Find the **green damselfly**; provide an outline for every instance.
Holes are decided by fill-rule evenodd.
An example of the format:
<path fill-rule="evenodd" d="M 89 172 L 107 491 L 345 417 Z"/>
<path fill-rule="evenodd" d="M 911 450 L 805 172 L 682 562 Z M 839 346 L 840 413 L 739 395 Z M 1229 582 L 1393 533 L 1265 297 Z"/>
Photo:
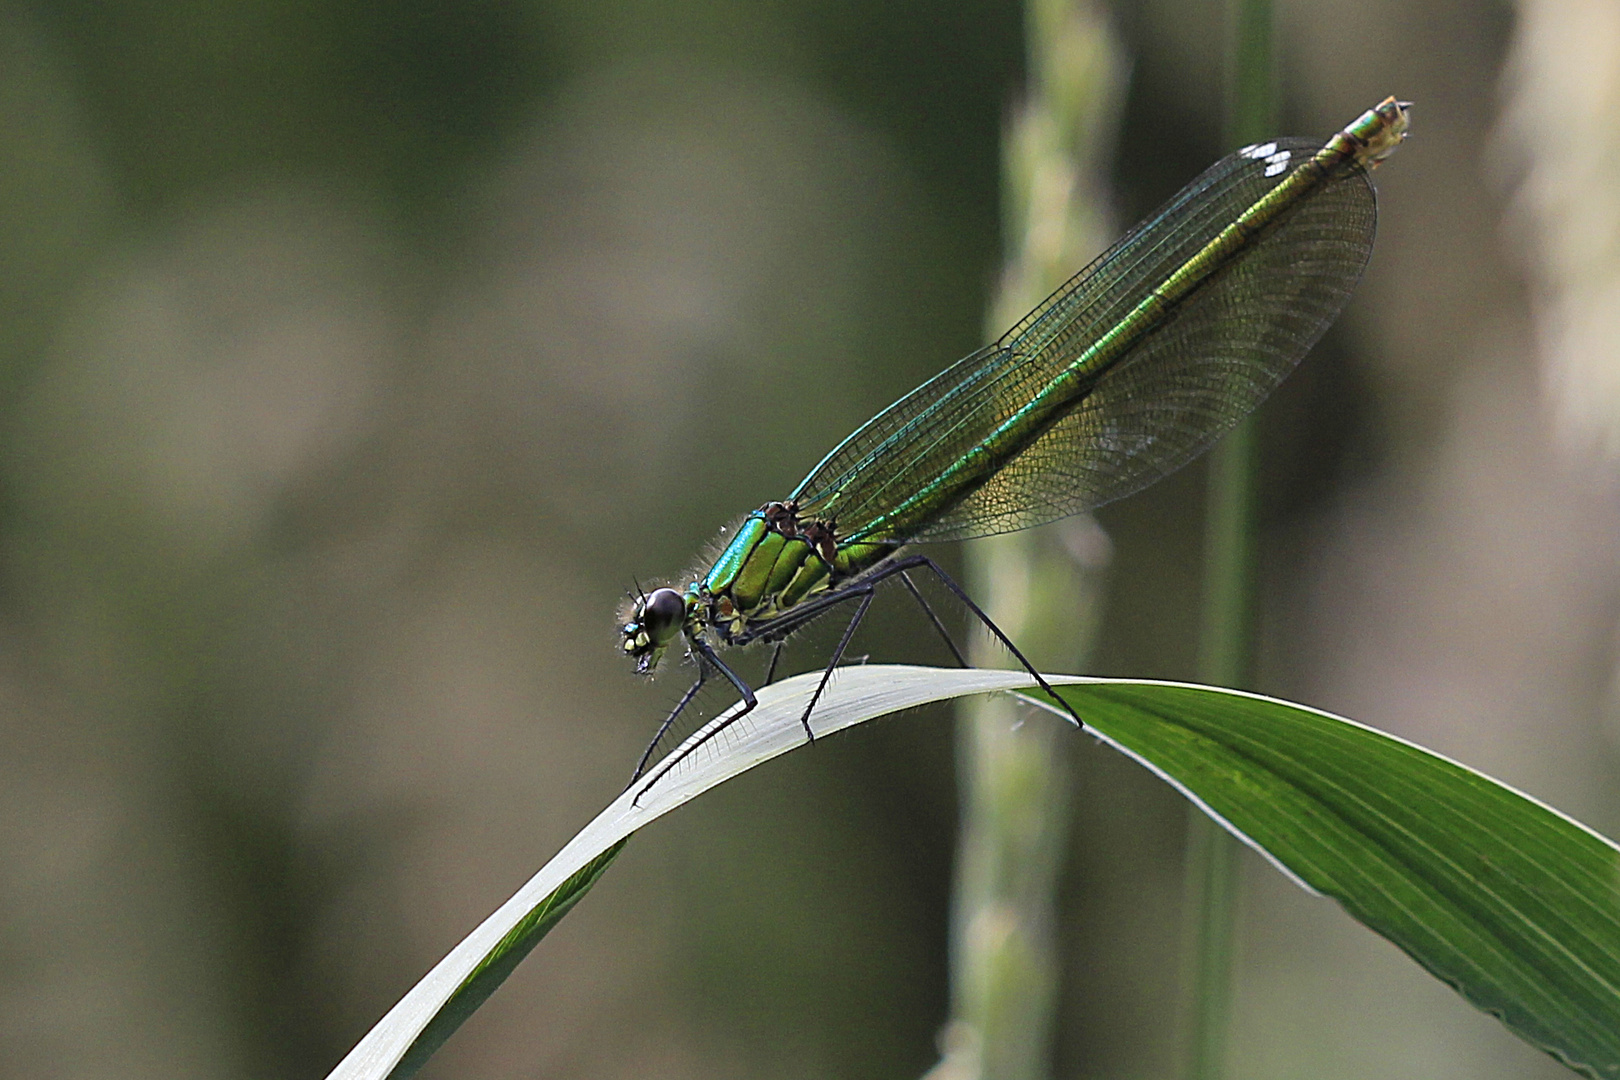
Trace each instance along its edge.
<path fill-rule="evenodd" d="M 712 672 L 724 676 L 742 697 L 742 708 L 700 730 L 662 764 L 647 786 L 754 706 L 754 690 L 721 659 L 715 647 L 774 641 L 769 683 L 786 636 L 839 604 L 854 603 L 853 614 L 801 719 L 809 736 L 812 710 L 882 581 L 899 578 L 961 664 L 965 660 L 906 572 L 930 570 L 1050 693 L 1051 688 L 1011 641 L 931 558 L 903 550 L 914 542 L 969 538 L 1031 527 L 1131 494 L 1192 460 L 1257 406 L 1309 350 L 1344 306 L 1371 253 L 1377 214 L 1369 174 L 1406 137 L 1408 104 L 1390 97 L 1325 143 L 1283 138 L 1247 146 L 1212 166 L 990 346 L 959 361 L 885 409 L 833 449 L 788 497 L 747 514 L 717 558 L 680 590 L 666 587 L 633 595 L 619 625 L 623 651 L 646 673 L 679 637 L 698 677 L 662 724 L 634 772 L 639 780 L 661 740 Z"/>

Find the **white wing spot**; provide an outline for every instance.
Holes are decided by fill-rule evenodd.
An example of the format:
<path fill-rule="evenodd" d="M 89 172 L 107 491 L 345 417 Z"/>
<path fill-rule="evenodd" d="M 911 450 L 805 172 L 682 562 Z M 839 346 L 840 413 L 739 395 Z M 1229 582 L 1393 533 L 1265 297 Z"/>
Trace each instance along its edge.
<path fill-rule="evenodd" d="M 1265 158 L 1266 167 L 1264 172 L 1264 176 L 1271 177 L 1277 175 L 1287 168 L 1290 160 L 1290 151 L 1284 150 L 1271 154 Z"/>
<path fill-rule="evenodd" d="M 1277 146 L 1275 142 L 1260 144 L 1252 144 L 1241 149 L 1239 153 L 1246 158 L 1255 159 L 1268 158 L 1277 152 Z"/>

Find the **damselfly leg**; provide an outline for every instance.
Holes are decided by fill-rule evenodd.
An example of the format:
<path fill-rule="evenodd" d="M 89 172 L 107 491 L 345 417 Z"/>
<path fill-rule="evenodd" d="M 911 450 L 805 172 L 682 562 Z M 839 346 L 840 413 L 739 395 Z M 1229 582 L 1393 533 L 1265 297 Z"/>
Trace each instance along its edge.
<path fill-rule="evenodd" d="M 1005 647 L 1046 693 L 1062 704 L 1078 726 L 1085 726 L 1079 715 L 1056 692 L 1015 644 L 940 566 L 927 556 L 913 555 L 881 567 L 863 579 L 805 603 L 779 618 L 758 624 L 733 644 L 778 639 L 769 674 L 774 674 L 782 638 L 838 604 L 858 599 L 857 609 L 831 655 L 815 691 L 800 718 L 810 742 L 815 738 L 810 722 L 813 711 L 855 633 L 870 608 L 878 584 L 897 576 L 923 611 L 956 660 L 966 668 L 966 659 L 908 574 L 907 570 L 926 568 L 967 607 L 973 616 Z M 745 706 L 674 753 L 643 785 L 642 795 L 680 762 L 729 728 L 755 707 L 753 690 L 723 662 L 706 642 L 699 642 L 699 677 L 666 719 L 640 761 L 632 785 L 641 776 L 655 748 L 704 683 L 708 674 L 705 664 L 712 664 L 739 690 Z"/>

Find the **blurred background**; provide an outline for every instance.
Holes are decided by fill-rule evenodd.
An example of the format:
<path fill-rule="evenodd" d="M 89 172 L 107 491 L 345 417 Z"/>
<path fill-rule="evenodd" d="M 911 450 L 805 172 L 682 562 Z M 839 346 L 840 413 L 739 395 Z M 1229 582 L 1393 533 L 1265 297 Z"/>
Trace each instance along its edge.
<path fill-rule="evenodd" d="M 319 1077 L 426 969 L 616 794 L 687 673 L 640 681 L 615 653 L 614 609 L 631 581 L 673 580 L 735 515 L 782 495 L 843 434 L 926 376 L 978 345 L 1000 267 L 1000 128 L 1023 80 L 1023 13 L 1012 0 L 361 2 L 117 0 L 0 5 L 0 1077 Z M 1286 131 L 1326 136 L 1391 92 L 1416 101 L 1413 138 L 1379 175 L 1382 234 L 1348 314 L 1263 412 L 1261 689 L 1350 715 L 1461 758 L 1615 834 L 1620 581 L 1620 6 L 1612 0 L 1277 0 Z M 427 1069 L 426 1076 L 908 1077 L 931 1067 L 947 1000 L 946 937 L 956 810 L 949 714 L 906 716 L 824 743 L 740 779 L 652 827 Z M 1251 858 L 1246 868 L 1232 1055 L 1235 1077 L 1567 1076 L 1350 919 Z M 1061 931 L 1066 955 L 1055 1076 L 1161 1078 L 1176 1068 L 1183 807 L 1136 766 L 1079 736 L 1067 742 L 1082 779 Z M 1109 11 L 1126 85 L 1105 212 L 1131 222 L 1220 155 L 1220 5 L 1204 0 L 1146 0 Z M 1195 661 L 1203 474 L 1198 466 L 1100 514 L 1115 555 L 1095 672 L 1187 679 Z M 877 615 L 861 649 L 882 660 L 937 660 L 903 607 Z"/>

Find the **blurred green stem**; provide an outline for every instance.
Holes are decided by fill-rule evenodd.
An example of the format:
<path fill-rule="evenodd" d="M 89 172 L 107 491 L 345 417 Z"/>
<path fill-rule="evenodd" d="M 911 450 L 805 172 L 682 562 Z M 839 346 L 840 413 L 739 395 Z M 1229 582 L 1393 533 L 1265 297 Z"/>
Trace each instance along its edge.
<path fill-rule="evenodd" d="M 1200 630 L 1198 676 L 1202 682 L 1242 688 L 1251 677 L 1254 544 L 1255 421 L 1252 417 L 1238 426 L 1211 454 L 1206 522 L 1204 589 Z M 1239 843 L 1194 806 L 1190 810 L 1186 884 L 1189 914 L 1190 1012 L 1188 1077 L 1192 1080 L 1219 1080 L 1224 1074 L 1229 1023 L 1239 863 Z M 1270 136 L 1275 128 L 1276 101 L 1271 0 L 1228 0 L 1225 143 L 1229 149 Z"/>
<path fill-rule="evenodd" d="M 957 738 L 963 819 L 953 911 L 953 1018 L 944 1035 L 944 1059 L 930 1075 L 938 1080 L 1038 1080 L 1048 1076 L 1059 968 L 1054 930 L 1055 898 L 1068 841 L 1068 810 L 1073 779 L 1072 732 L 1045 717 L 1032 717 L 1011 698 L 995 695 L 964 704 Z M 998 336 L 1083 265 L 1107 237 L 1101 192 L 1125 70 L 1101 9 L 1086 0 L 1032 0 L 1028 8 L 1029 80 L 1025 102 L 1014 112 L 1004 145 L 1004 194 L 1009 257 L 990 323 Z M 1082 666 L 1094 640 L 1109 545 L 1093 518 L 1082 516 L 1037 529 L 977 541 L 967 548 L 967 579 L 989 614 L 1042 670 L 1072 671 Z M 1000 667 L 1009 658 L 981 636 L 973 643 L 973 663 Z"/>

